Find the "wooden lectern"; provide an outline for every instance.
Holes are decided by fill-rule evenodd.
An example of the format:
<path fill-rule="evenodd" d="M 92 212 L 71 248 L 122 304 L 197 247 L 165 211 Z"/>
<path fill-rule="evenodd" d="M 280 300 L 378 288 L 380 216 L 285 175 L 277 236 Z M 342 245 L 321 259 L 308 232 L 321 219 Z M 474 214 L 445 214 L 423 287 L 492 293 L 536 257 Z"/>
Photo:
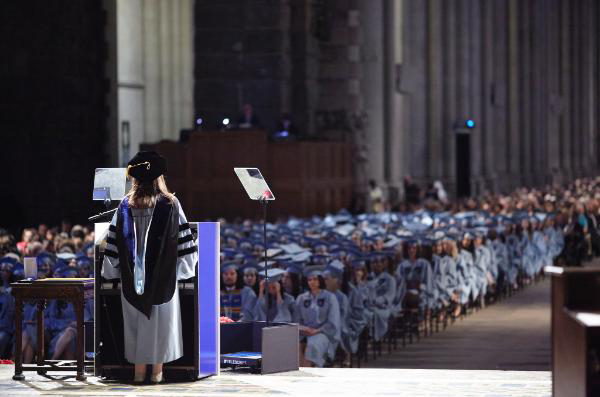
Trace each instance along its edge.
<path fill-rule="evenodd" d="M 600 396 L 600 268 L 568 268 L 549 266 L 544 269 L 546 274 L 552 275 L 552 363 L 553 397 L 569 397 Z"/>

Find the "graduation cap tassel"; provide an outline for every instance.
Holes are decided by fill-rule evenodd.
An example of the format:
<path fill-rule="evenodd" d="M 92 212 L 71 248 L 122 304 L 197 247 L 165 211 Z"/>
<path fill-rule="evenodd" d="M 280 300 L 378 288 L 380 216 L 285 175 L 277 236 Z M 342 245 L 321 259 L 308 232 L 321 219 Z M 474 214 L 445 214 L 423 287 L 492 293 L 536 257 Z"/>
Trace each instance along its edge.
<path fill-rule="evenodd" d="M 151 166 L 151 163 L 147 161 L 146 162 L 138 163 L 139 164 L 128 165 L 126 172 L 126 176 L 129 176 L 129 170 L 132 168 L 137 167 L 142 165 L 146 165 L 146 169 L 149 170 L 150 170 Z"/>

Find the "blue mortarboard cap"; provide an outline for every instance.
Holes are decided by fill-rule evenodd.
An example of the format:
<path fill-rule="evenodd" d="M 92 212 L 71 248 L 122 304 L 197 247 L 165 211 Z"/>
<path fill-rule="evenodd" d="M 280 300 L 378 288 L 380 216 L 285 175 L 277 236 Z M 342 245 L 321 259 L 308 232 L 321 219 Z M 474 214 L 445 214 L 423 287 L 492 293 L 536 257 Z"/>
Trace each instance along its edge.
<path fill-rule="evenodd" d="M 384 243 L 384 247 L 389 248 L 394 247 L 401 243 L 402 241 L 401 239 L 393 235 L 391 235 L 387 238 L 389 239 Z"/>
<path fill-rule="evenodd" d="M 221 251 L 223 254 L 225 258 L 231 258 L 235 256 L 238 252 L 236 249 L 230 248 L 223 248 Z"/>
<path fill-rule="evenodd" d="M 311 266 L 306 266 L 304 270 L 304 273 L 305 277 L 309 278 L 310 277 L 321 276 L 323 271 L 325 267 L 324 265 L 313 265 Z"/>
<path fill-rule="evenodd" d="M 68 267 L 62 267 L 56 272 L 55 273 L 55 277 L 66 278 L 74 278 L 79 277 L 79 273 L 77 269 L 76 268 Z"/>
<path fill-rule="evenodd" d="M 488 229 L 489 228 L 483 227 L 479 227 L 474 230 L 474 232 L 475 236 L 480 237 L 484 237 L 487 235 Z"/>
<path fill-rule="evenodd" d="M 326 266 L 325 271 L 326 271 L 330 272 L 333 276 L 339 279 L 342 279 L 345 268 L 345 265 L 340 261 L 336 259 L 332 261 Z"/>
<path fill-rule="evenodd" d="M 238 247 L 243 250 L 250 250 L 253 248 L 253 244 L 250 240 L 246 239 L 240 239 L 238 242 Z"/>
<path fill-rule="evenodd" d="M 366 267 L 366 261 L 363 259 L 356 259 L 352 261 L 352 264 L 353 268 Z"/>
<path fill-rule="evenodd" d="M 331 257 L 335 258 L 339 258 L 345 256 L 346 254 L 347 253 L 345 248 L 339 247 L 335 249 L 330 251 L 329 253 Z"/>
<path fill-rule="evenodd" d="M 246 263 L 242 268 L 242 272 L 243 274 L 250 273 L 257 273 L 258 271 L 258 267 L 256 263 Z"/>
<path fill-rule="evenodd" d="M 12 269 L 18 262 L 17 260 L 9 256 L 4 256 L 6 257 L 0 258 L 0 267 L 2 267 L 6 266 L 11 268 Z"/>
<path fill-rule="evenodd" d="M 326 247 L 326 249 L 329 245 L 328 243 L 320 239 L 315 240 L 311 241 L 311 246 L 312 244 L 313 248 L 322 247 Z"/>
<path fill-rule="evenodd" d="M 77 266 L 79 267 L 88 266 L 92 266 L 93 264 L 93 260 L 90 258 L 86 256 L 78 256 L 76 259 Z"/>
<path fill-rule="evenodd" d="M 472 233 L 470 231 L 466 230 L 467 231 L 463 231 L 460 235 L 461 239 L 472 239 L 473 237 Z"/>
<path fill-rule="evenodd" d="M 538 223 L 539 221 L 536 215 L 531 215 L 533 216 L 529 216 L 528 219 L 530 223 Z"/>
<path fill-rule="evenodd" d="M 324 264 L 322 265 L 326 264 L 329 259 L 329 256 L 327 255 L 313 255 L 311 258 L 311 259 L 314 264 L 319 264 L 317 265 Z"/>
<path fill-rule="evenodd" d="M 276 266 L 277 262 L 273 260 L 267 260 L 266 264 L 265 262 L 266 261 L 262 260 L 257 263 L 258 270 L 264 271 L 265 265 L 268 267 L 266 268 L 272 268 L 275 264 Z"/>
<path fill-rule="evenodd" d="M 409 246 L 414 246 L 419 245 L 419 240 L 416 238 L 410 238 L 405 241 L 408 247 Z"/>
<path fill-rule="evenodd" d="M 24 267 L 22 264 L 18 263 L 17 263 L 12 270 L 13 279 L 16 280 L 20 280 L 24 278 L 25 277 L 24 272 Z"/>
<path fill-rule="evenodd" d="M 232 269 L 237 271 L 239 268 L 239 266 L 237 262 L 226 262 L 221 265 L 221 273 L 225 272 L 226 271 L 232 270 Z"/>
<path fill-rule="evenodd" d="M 303 266 L 297 263 L 289 263 L 285 270 L 286 272 L 301 275 L 303 272 Z"/>
<path fill-rule="evenodd" d="M 285 273 L 284 269 L 274 268 L 272 269 L 268 269 L 267 272 L 267 276 L 269 280 L 269 282 L 275 282 L 280 281 L 283 276 Z M 264 278 L 264 273 L 259 273 L 260 278 Z"/>
<path fill-rule="evenodd" d="M 447 232 L 443 238 L 443 241 L 456 241 L 457 239 L 457 235 L 456 233 L 448 232 L 448 234 Z"/>
<path fill-rule="evenodd" d="M 61 252 L 63 253 L 59 253 L 56 255 L 58 259 L 63 259 L 61 260 L 69 261 L 76 258 L 76 255 L 70 252 Z"/>
<path fill-rule="evenodd" d="M 7 271 L 12 272 L 15 266 L 15 263 L 11 261 L 8 261 L 4 260 L 6 261 L 0 261 L 0 270 L 3 270 Z"/>

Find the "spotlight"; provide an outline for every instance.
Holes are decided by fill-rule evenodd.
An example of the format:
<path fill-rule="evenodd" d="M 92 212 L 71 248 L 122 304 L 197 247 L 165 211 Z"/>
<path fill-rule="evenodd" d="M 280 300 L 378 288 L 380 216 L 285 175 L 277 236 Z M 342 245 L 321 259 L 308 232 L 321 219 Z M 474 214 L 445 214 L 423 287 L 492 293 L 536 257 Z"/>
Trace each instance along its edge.
<path fill-rule="evenodd" d="M 230 119 L 228 118 L 224 118 L 222 122 L 223 126 L 228 126 L 230 123 Z"/>
<path fill-rule="evenodd" d="M 475 128 L 475 121 L 471 119 L 467 119 L 465 123 L 465 127 L 470 129 Z"/>
<path fill-rule="evenodd" d="M 203 122 L 203 119 L 199 117 L 199 118 L 196 119 L 196 124 L 197 126 L 201 126 Z"/>

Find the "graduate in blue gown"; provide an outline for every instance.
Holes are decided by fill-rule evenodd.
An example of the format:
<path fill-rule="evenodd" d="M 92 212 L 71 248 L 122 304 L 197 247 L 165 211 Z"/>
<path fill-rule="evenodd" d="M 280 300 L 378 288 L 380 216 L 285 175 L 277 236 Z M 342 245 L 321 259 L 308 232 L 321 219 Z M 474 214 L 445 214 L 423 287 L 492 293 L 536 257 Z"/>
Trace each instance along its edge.
<path fill-rule="evenodd" d="M 483 243 L 487 249 L 490 253 L 490 264 L 488 268 L 488 285 L 498 284 L 500 276 L 499 259 L 496 255 L 496 251 L 494 249 L 493 242 L 488 238 L 489 230 L 491 229 L 485 228 L 481 228 L 480 232 L 483 239 Z"/>
<path fill-rule="evenodd" d="M 539 220 L 537 216 L 533 216 L 531 219 L 531 223 L 533 231 L 533 242 L 536 248 L 537 252 L 536 264 L 535 269 L 535 275 L 539 274 L 545 266 L 551 266 L 553 261 L 551 257 L 548 242 L 548 238 L 543 232 L 543 224 Z M 540 215 L 540 218 L 544 218 L 544 215 Z"/>
<path fill-rule="evenodd" d="M 398 265 L 395 272 L 395 276 L 396 280 L 404 280 L 406 287 L 406 292 L 404 300 L 404 305 L 413 308 L 418 307 L 420 316 L 424 315 L 427 309 L 431 309 L 434 304 L 434 299 L 432 273 L 431 265 L 426 259 L 419 257 L 419 245 L 418 240 L 414 239 L 407 242 L 407 258 Z"/>
<path fill-rule="evenodd" d="M 308 286 L 308 290 L 298 296 L 296 301 L 295 320 L 300 326 L 300 366 L 313 366 L 322 367 L 329 355 L 332 344 L 339 343 L 341 335 L 340 312 L 337 297 L 325 289 L 321 266 L 306 267 L 305 274 Z"/>
<path fill-rule="evenodd" d="M 519 238 L 519 243 L 521 255 L 521 270 L 524 275 L 524 281 L 527 285 L 535 275 L 537 266 L 538 256 L 538 251 L 533 240 L 533 232 L 529 220 L 525 217 L 521 222 L 521 232 Z"/>
<path fill-rule="evenodd" d="M 75 359 L 77 330 L 76 316 L 74 308 L 72 303 L 60 300 L 52 300 L 48 306 L 48 334 L 50 341 L 48 353 L 52 360 L 65 359 Z M 56 276 L 66 278 L 75 278 L 79 276 L 78 269 L 69 267 L 61 269 Z M 84 321 L 91 321 L 93 317 L 92 305 L 84 305 Z"/>
<path fill-rule="evenodd" d="M 372 271 L 370 275 L 371 292 L 370 307 L 373 313 L 373 337 L 375 341 L 379 341 L 386 335 L 389 325 L 389 320 L 393 310 L 393 304 L 396 293 L 396 279 L 388 272 L 384 258 L 382 254 L 375 253 L 370 255 L 371 267 Z"/>
<path fill-rule="evenodd" d="M 373 318 L 373 314 L 368 307 L 371 294 L 370 288 L 367 279 L 367 271 L 365 261 L 360 259 L 355 259 L 352 263 L 352 275 L 351 280 L 348 284 L 348 301 L 347 330 L 346 334 L 342 336 L 342 344 L 345 350 L 355 354 L 358 350 L 359 339 L 361 334 Z"/>
<path fill-rule="evenodd" d="M 462 236 L 460 247 L 458 253 L 458 257 L 455 259 L 458 276 L 460 293 L 459 300 L 460 304 L 464 305 L 468 304 L 470 298 L 476 291 L 475 279 L 473 267 L 474 265 L 473 255 L 471 251 L 472 247 L 472 235 L 468 232 L 464 232 Z"/>
<path fill-rule="evenodd" d="M 444 307 L 455 306 L 454 311 L 451 315 L 458 316 L 462 309 L 462 296 L 465 291 L 464 282 L 464 277 L 457 265 L 460 258 L 458 247 L 455 238 L 451 236 L 446 236 L 444 239 L 444 255 L 440 262 L 441 271 L 445 271 L 446 279 L 445 288 L 441 291 L 440 296 Z"/>
<path fill-rule="evenodd" d="M 243 280 L 243 284 L 251 289 L 258 295 L 259 290 L 258 269 L 257 265 L 253 263 L 247 263 L 242 268 Z"/>
<path fill-rule="evenodd" d="M 516 283 L 518 273 L 518 269 L 511 264 L 508 247 L 503 240 L 503 236 L 499 234 L 497 230 L 492 228 L 488 233 L 488 240 L 490 243 L 496 259 L 499 275 L 503 284 L 506 283 L 512 285 Z"/>
<path fill-rule="evenodd" d="M 489 287 L 495 286 L 495 282 L 496 278 L 492 275 L 492 256 L 490 251 L 483 241 L 484 237 L 484 233 L 481 231 L 476 231 L 473 243 L 473 252 L 474 250 L 473 261 L 474 287 L 472 294 L 474 301 L 479 303 L 482 308 L 485 304 L 485 296 Z"/>
<path fill-rule="evenodd" d="M 433 287 L 434 291 L 433 295 L 434 299 L 434 303 L 433 308 L 437 310 L 442 318 L 445 312 L 445 310 L 451 303 L 454 292 L 454 286 L 452 281 L 455 276 L 451 274 L 455 266 L 452 261 L 452 258 L 447 255 L 444 250 L 444 238 L 439 237 L 439 238 L 434 239 L 432 248 L 433 276 Z"/>
<path fill-rule="evenodd" d="M 522 259 L 522 249 L 520 239 L 515 226 L 513 223 L 508 223 L 504 232 L 506 245 L 508 253 L 508 257 L 510 265 L 509 275 L 509 282 L 511 283 L 511 287 L 516 290 L 518 288 L 517 277 L 523 272 Z M 514 278 L 510 277 L 514 275 Z"/>
<path fill-rule="evenodd" d="M 33 358 L 37 351 L 37 306 L 36 302 L 25 301 L 23 307 L 22 343 L 22 357 L 23 363 L 33 363 Z M 37 279 L 43 279 L 51 276 L 56 262 L 56 257 L 52 254 L 44 252 L 35 257 L 38 270 Z M 44 314 L 44 318 L 46 329 L 48 325 L 48 309 Z"/>
<path fill-rule="evenodd" d="M 259 292 L 253 312 L 254 321 L 267 321 L 267 312 L 269 322 L 292 322 L 295 309 L 295 300 L 290 294 L 286 293 L 281 284 L 282 279 L 285 271 L 277 268 L 267 269 L 267 276 L 269 279 L 268 294 L 267 298 L 265 295 L 265 285 L 264 274 L 260 273 Z"/>
<path fill-rule="evenodd" d="M 10 348 L 14 333 L 14 325 L 15 307 L 14 298 L 11 293 L 10 283 L 12 278 L 13 264 L 11 261 L 5 259 L 4 261 L 0 262 L 0 279 L 1 283 L 0 288 L 0 358 L 6 358 L 10 357 Z"/>
<path fill-rule="evenodd" d="M 348 334 L 348 329 L 349 301 L 348 297 L 341 289 L 344 276 L 345 266 L 340 260 L 333 260 L 328 264 L 323 273 L 326 289 L 337 297 L 340 314 L 340 341 L 331 344 L 329 354 L 330 357 L 334 358 L 338 345 Z"/>
<path fill-rule="evenodd" d="M 237 263 L 231 262 L 223 265 L 221 269 L 221 277 L 220 308 L 221 316 L 228 317 L 234 321 L 252 321 L 254 308 L 256 303 L 256 295 L 252 289 L 243 285 L 238 275 L 238 267 Z"/>
<path fill-rule="evenodd" d="M 552 263 L 557 256 L 561 253 L 564 247 L 564 234 L 560 228 L 556 227 L 555 223 L 555 219 L 554 215 L 550 215 L 545 219 L 544 229 L 544 233 L 547 237 L 549 250 L 549 256 Z"/>
<path fill-rule="evenodd" d="M 294 301 L 302 291 L 301 275 L 302 273 L 301 264 L 292 262 L 288 265 L 282 278 L 282 286 L 285 292 L 294 298 Z"/>

